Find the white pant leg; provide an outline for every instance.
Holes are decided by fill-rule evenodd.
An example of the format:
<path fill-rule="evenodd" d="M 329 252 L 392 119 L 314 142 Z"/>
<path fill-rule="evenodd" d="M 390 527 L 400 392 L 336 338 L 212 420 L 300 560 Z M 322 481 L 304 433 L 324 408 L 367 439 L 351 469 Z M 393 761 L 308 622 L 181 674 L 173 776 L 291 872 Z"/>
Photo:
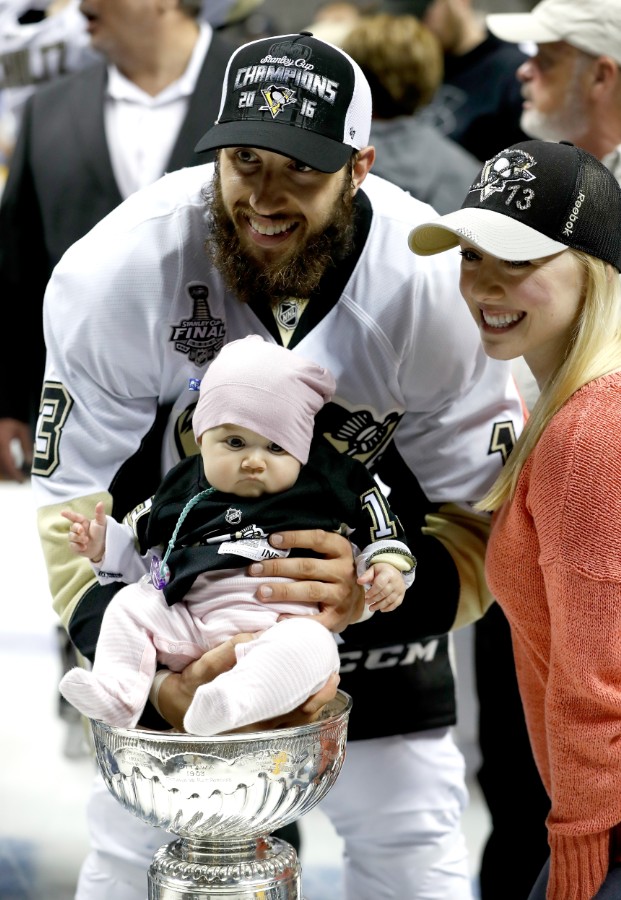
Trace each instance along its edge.
<path fill-rule="evenodd" d="M 461 830 L 461 816 L 468 800 L 465 778 L 465 762 L 448 728 L 348 743 L 342 770 L 334 786 L 320 805 L 344 841 L 345 893 L 346 900 L 471 900 L 472 896 L 466 843 Z"/>
<path fill-rule="evenodd" d="M 87 808 L 87 818 L 91 848 L 81 868 L 74 900 L 147 900 L 148 888 L 148 868 L 157 849 L 173 840 L 174 836 L 163 830 L 146 824 L 126 810 L 108 790 L 101 775 L 97 773 Z"/>

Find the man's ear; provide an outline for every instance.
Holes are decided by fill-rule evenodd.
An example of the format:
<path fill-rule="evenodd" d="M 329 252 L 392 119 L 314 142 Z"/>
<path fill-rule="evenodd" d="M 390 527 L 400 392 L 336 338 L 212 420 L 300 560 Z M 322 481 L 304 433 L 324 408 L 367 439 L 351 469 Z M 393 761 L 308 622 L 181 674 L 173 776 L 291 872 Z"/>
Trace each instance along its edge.
<path fill-rule="evenodd" d="M 352 171 L 352 179 L 353 193 L 355 194 L 363 182 L 371 168 L 375 159 L 375 148 L 369 145 L 357 152 Z"/>
<path fill-rule="evenodd" d="M 599 56 L 595 61 L 593 72 L 593 87 L 597 90 L 602 90 L 609 91 L 618 85 L 621 77 L 621 73 L 618 65 L 612 57 L 606 56 Z"/>

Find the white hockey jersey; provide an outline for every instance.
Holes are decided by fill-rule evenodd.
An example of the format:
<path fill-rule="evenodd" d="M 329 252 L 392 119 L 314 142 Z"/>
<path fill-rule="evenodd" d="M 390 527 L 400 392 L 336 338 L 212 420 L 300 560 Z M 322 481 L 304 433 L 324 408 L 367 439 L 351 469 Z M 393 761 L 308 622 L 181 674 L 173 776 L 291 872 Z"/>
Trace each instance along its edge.
<path fill-rule="evenodd" d="M 425 635 L 442 633 L 454 624 L 459 593 L 477 594 L 482 611 L 489 602 L 481 576 L 486 524 L 470 507 L 492 483 L 522 426 L 522 409 L 508 364 L 487 358 L 458 287 L 458 253 L 419 258 L 410 252 L 406 241 L 411 227 L 435 215 L 431 208 L 371 173 L 356 198 L 367 231 L 342 285 L 334 278 L 320 297 L 310 300 L 290 348 L 332 370 L 337 382 L 336 394 L 317 419 L 317 431 L 342 452 L 355 456 L 371 468 L 388 449 L 397 454 L 390 502 L 404 524 L 408 541 L 419 562 L 416 581 L 401 609 L 347 629 L 342 647 L 341 687 L 353 693 L 360 711 L 350 736 L 370 737 L 454 722 L 454 699 L 445 637 L 423 640 Z M 190 421 L 197 394 L 190 388 L 225 342 L 256 332 L 268 340 L 279 340 L 272 314 L 260 315 L 228 292 L 203 249 L 209 222 L 202 190 L 213 176 L 212 164 L 173 173 L 127 199 L 64 255 L 49 283 L 43 308 L 48 357 L 33 469 L 33 487 L 56 610 L 85 655 L 92 652 L 105 600 L 98 600 L 90 565 L 71 554 L 59 510 L 68 504 L 87 515 L 102 498 L 117 520 L 156 488 L 158 478 L 183 456 L 197 452 Z M 438 665 L 438 678 L 424 674 L 425 702 L 403 706 L 403 692 L 415 693 L 420 667 Z M 367 705 L 390 692 L 395 699 L 370 713 Z M 442 703 L 430 687 L 436 681 Z"/>

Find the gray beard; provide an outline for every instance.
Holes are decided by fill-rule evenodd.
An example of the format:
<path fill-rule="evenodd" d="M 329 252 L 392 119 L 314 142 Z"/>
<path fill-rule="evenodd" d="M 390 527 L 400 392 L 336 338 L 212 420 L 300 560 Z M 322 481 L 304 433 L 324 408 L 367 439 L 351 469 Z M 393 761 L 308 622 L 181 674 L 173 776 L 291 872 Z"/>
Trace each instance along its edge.
<path fill-rule="evenodd" d="M 552 141 L 557 142 L 563 140 L 571 140 L 570 129 L 566 128 L 558 116 L 556 117 L 539 113 L 537 110 L 531 109 L 523 112 L 520 121 L 520 127 L 529 137 L 547 141 Z"/>
<path fill-rule="evenodd" d="M 562 104 L 554 110 L 543 114 L 534 108 L 523 110 L 520 121 L 520 127 L 528 136 L 542 140 L 558 142 L 564 140 L 580 145 L 580 139 L 588 132 L 589 124 L 588 111 L 585 107 L 585 101 L 580 87 L 581 77 L 591 64 L 591 57 L 586 54 L 580 54 L 575 58 L 572 71 L 565 89 Z"/>
<path fill-rule="evenodd" d="M 283 299 L 290 297 L 308 298 L 317 287 L 326 270 L 348 256 L 353 248 L 355 210 L 348 177 L 344 181 L 343 189 L 335 204 L 331 220 L 321 233 L 311 235 L 290 257 L 270 265 L 259 262 L 243 248 L 234 224 L 224 205 L 218 172 L 211 185 L 205 192 L 210 214 L 210 234 L 205 243 L 208 255 L 220 273 L 226 285 L 243 303 L 257 302 L 272 308 Z"/>

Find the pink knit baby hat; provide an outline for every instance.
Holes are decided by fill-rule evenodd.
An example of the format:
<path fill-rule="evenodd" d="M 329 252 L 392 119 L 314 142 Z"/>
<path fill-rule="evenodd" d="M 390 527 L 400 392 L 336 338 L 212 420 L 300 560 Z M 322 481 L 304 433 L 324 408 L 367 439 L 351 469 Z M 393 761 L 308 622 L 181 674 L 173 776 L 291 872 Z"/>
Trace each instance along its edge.
<path fill-rule="evenodd" d="M 283 347 L 266 341 L 258 335 L 253 335 L 226 344 L 207 370 L 201 382 L 199 399 L 193 415 L 193 429 L 197 441 L 205 430 L 225 424 L 231 424 L 245 427 L 276 443 L 303 464 L 307 462 L 316 413 L 331 399 L 336 387 L 335 380 L 329 370 Z"/>

